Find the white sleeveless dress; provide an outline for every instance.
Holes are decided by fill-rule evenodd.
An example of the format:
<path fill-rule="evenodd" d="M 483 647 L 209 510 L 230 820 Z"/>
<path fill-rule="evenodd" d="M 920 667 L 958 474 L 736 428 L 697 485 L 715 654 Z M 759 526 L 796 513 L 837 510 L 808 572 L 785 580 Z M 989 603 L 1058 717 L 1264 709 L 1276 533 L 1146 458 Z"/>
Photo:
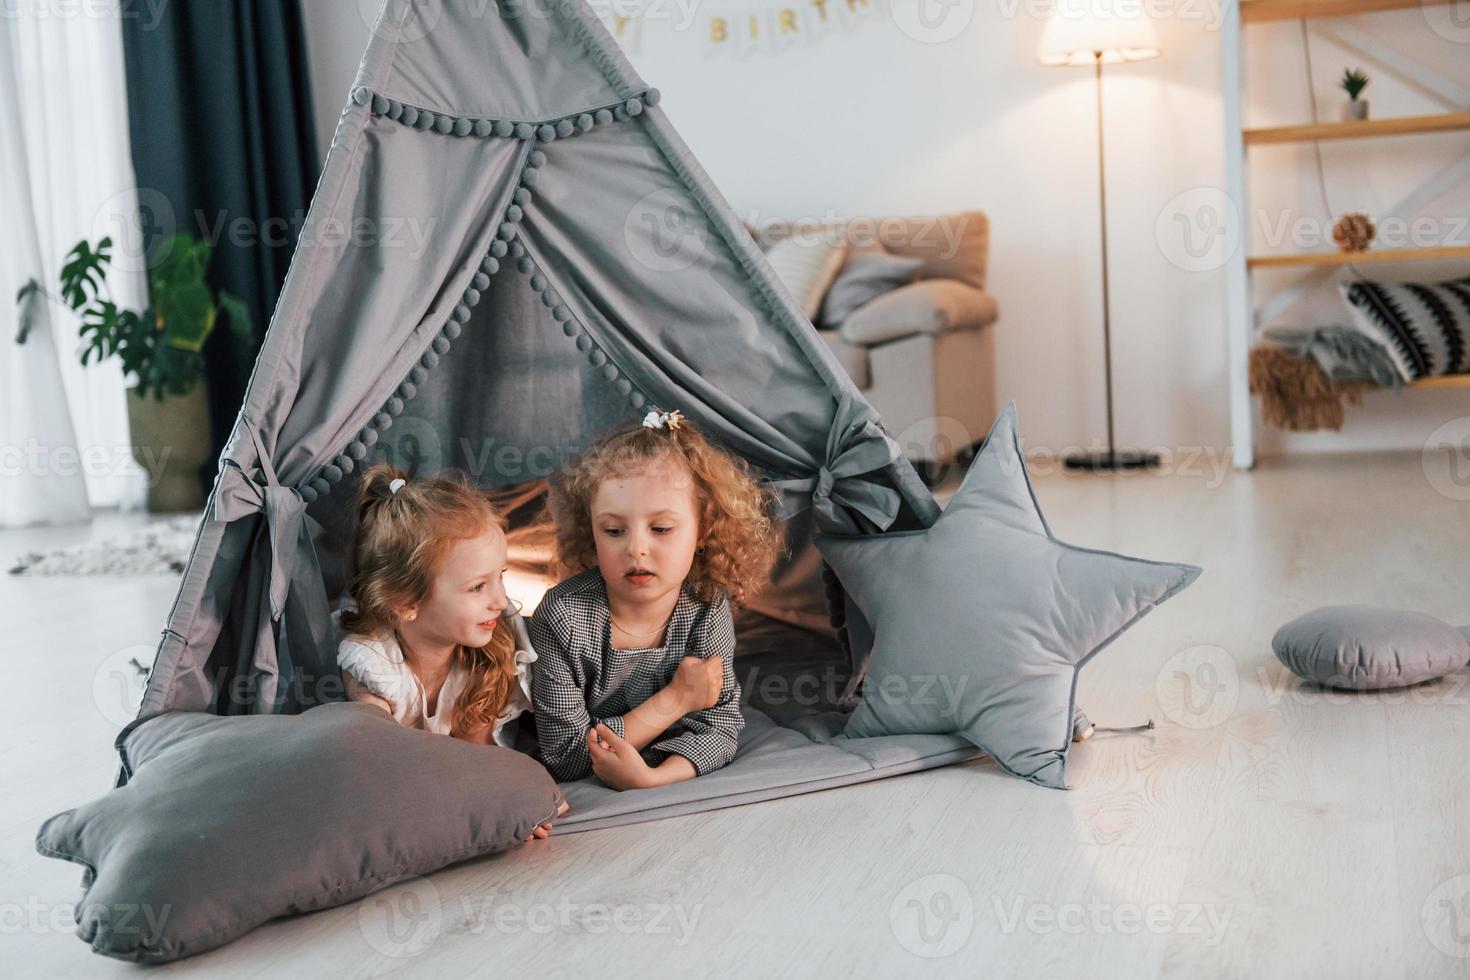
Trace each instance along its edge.
<path fill-rule="evenodd" d="M 341 636 L 337 656 L 338 666 L 357 680 L 371 693 L 391 704 L 393 719 L 403 726 L 446 735 L 450 734 L 453 712 L 463 692 L 468 672 L 458 664 L 452 667 L 441 688 L 432 714 L 427 711 L 427 692 L 418 677 L 406 663 L 401 647 L 393 634 L 371 638 L 341 634 L 340 609 L 332 615 Z M 531 666 L 537 658 L 522 618 L 518 615 L 507 615 L 502 625 L 510 627 L 515 635 L 517 683 L 512 689 L 510 700 L 495 722 L 492 731 L 497 745 L 513 747 L 516 727 L 510 724 L 524 712 L 531 711 Z"/>

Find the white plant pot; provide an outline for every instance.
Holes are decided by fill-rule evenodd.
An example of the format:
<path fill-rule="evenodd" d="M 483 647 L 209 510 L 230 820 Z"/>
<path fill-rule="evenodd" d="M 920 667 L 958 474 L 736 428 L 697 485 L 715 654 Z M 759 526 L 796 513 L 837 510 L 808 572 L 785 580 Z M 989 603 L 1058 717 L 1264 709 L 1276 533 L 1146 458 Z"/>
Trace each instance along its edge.
<path fill-rule="evenodd" d="M 1344 104 L 1342 108 L 1342 117 L 1344 121 L 1360 121 L 1368 119 L 1369 111 L 1369 101 L 1364 99 L 1354 99 Z"/>

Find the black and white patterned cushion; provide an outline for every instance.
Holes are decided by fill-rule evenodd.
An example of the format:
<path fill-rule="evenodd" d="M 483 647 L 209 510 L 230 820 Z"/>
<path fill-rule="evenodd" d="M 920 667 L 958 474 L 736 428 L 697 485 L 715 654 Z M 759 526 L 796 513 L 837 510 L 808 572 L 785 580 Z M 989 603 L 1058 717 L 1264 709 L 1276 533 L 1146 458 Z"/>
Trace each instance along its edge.
<path fill-rule="evenodd" d="M 1363 281 L 1341 284 L 1342 293 L 1352 311 L 1356 329 L 1385 347 L 1399 372 L 1407 382 L 1438 375 L 1470 373 L 1470 277 L 1431 284 L 1411 283 L 1388 284 Z"/>

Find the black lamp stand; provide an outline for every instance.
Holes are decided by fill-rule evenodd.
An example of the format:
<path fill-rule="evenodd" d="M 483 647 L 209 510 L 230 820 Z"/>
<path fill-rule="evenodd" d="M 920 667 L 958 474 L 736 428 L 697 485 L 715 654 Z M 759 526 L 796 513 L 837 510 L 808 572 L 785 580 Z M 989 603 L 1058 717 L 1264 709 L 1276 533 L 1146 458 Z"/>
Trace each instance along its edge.
<path fill-rule="evenodd" d="M 1067 468 L 1076 470 L 1103 471 L 1148 468 L 1159 466 L 1158 454 L 1115 449 L 1111 357 L 1109 284 L 1103 129 L 1102 52 L 1097 50 L 1094 54 L 1097 107 L 1097 127 L 1101 244 L 1105 384 L 1107 411 L 1107 450 L 1100 452 L 1081 452 L 1067 455 L 1063 460 Z"/>

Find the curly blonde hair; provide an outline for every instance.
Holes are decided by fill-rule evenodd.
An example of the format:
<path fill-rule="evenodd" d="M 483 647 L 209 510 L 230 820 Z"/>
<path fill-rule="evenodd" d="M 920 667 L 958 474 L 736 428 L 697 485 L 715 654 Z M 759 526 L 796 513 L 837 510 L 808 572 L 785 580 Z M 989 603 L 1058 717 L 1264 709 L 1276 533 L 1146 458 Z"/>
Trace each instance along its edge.
<path fill-rule="evenodd" d="M 747 463 L 710 443 L 687 419 L 675 427 L 650 428 L 640 425 L 611 433 L 569 462 L 550 489 L 549 506 L 555 525 L 555 555 L 552 570 L 561 578 L 598 566 L 590 508 L 592 499 L 603 480 L 639 470 L 652 462 L 670 461 L 684 467 L 694 481 L 700 545 L 686 580 L 701 602 L 712 602 L 722 592 L 737 607 L 765 585 L 781 544 L 775 517 L 776 496 L 754 478 Z"/>
<path fill-rule="evenodd" d="M 396 634 L 400 626 L 399 609 L 422 602 L 430 595 L 435 569 L 457 541 L 474 537 L 490 529 L 505 530 L 505 521 L 489 493 L 472 485 L 464 474 L 451 470 L 430 478 L 409 479 L 407 473 L 382 462 L 367 469 L 359 482 L 357 522 L 348 590 L 358 607 L 342 611 L 341 626 L 349 634 L 368 638 Z M 508 703 L 516 680 L 514 637 L 509 629 L 496 629 L 489 643 L 481 648 L 457 647 L 453 660 L 469 673 L 463 692 L 451 715 L 451 733 L 462 737 L 477 733 L 492 725 Z M 396 478 L 406 481 L 395 494 L 389 487 Z"/>

